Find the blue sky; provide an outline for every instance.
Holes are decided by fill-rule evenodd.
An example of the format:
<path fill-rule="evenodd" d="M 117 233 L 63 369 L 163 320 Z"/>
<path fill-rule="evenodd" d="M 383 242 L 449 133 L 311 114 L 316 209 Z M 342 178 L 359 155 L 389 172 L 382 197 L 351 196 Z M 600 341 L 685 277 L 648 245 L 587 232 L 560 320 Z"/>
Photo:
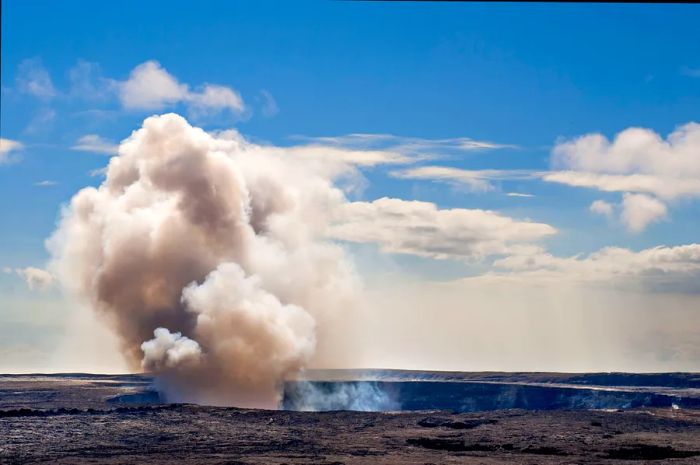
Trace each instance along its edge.
<path fill-rule="evenodd" d="M 446 147 L 424 149 L 429 157 L 414 165 L 450 167 L 465 170 L 526 170 L 534 174 L 554 169 L 554 146 L 596 132 L 610 139 L 627 128 L 644 127 L 664 138 L 681 126 L 700 120 L 700 12 L 696 5 L 527 4 L 332 2 L 286 3 L 207 1 L 203 5 L 183 1 L 53 2 L 3 1 L 1 137 L 21 144 L 0 167 L 0 266 L 8 268 L 43 267 L 50 257 L 43 244 L 55 228 L 60 210 L 81 187 L 103 182 L 89 172 L 107 166 L 106 154 L 71 149 L 83 135 L 95 135 L 116 145 L 152 114 L 171 110 L 186 115 L 191 123 L 211 131 L 234 127 L 251 141 L 287 147 L 320 137 L 353 134 L 392 134 L 402 141 L 465 138 L 504 146 L 467 151 Z M 495 176 L 489 180 L 491 190 L 477 191 L 452 180 L 398 178 L 390 173 L 402 167 L 380 165 L 362 169 L 366 188 L 350 198 L 369 201 L 384 197 L 432 202 L 440 208 L 491 209 L 509 217 L 552 225 L 559 233 L 540 242 L 552 256 L 588 255 L 610 245 L 636 251 L 659 246 L 682 246 L 695 243 L 700 235 L 698 192 L 666 195 L 649 191 L 578 187 L 537 177 Z M 150 60 L 155 60 L 171 75 L 194 90 L 208 83 L 230 87 L 244 99 L 245 111 L 193 112 L 183 100 L 155 110 L 127 108 L 113 87 L 127 80 L 135 67 Z M 468 263 L 409 254 L 390 254 L 391 269 L 429 281 L 460 278 L 491 269 L 491 262 Z M 13 305 L 35 309 L 50 299 L 25 288 L 16 272 L 0 274 L 0 317 L 8 333 L 17 319 Z M 624 216 L 622 199 L 624 194 L 643 195 L 652 202 L 652 218 L 635 227 Z M 354 245 L 360 264 L 370 269 L 384 261 L 365 245 Z M 50 79 L 50 90 L 30 91 L 26 84 L 38 75 Z M 91 72 L 84 81 L 94 87 L 79 87 L 71 77 L 80 64 Z M 606 215 L 590 211 L 596 199 L 613 209 Z M 22 325 L 27 341 L 41 318 Z M 632 168 L 623 175 L 655 173 Z M 678 149 L 700 153 L 698 145 Z"/>

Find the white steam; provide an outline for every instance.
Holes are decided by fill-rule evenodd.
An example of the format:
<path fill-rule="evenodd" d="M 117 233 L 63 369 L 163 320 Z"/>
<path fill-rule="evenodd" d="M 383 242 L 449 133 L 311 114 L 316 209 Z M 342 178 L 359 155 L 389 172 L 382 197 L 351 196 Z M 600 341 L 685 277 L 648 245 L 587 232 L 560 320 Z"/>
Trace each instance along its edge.
<path fill-rule="evenodd" d="M 371 412 L 400 410 L 401 406 L 391 393 L 379 386 L 376 382 L 368 381 L 362 381 L 342 383 L 335 383 L 298 381 L 290 384 L 285 401 L 285 407 L 292 410 L 305 411 L 332 411 L 343 410 Z"/>
<path fill-rule="evenodd" d="M 157 328 L 154 332 L 154 339 L 144 342 L 141 346 L 144 353 L 144 358 L 142 362 L 145 369 L 157 371 L 172 368 L 189 363 L 196 363 L 200 362 L 202 353 L 199 344 L 193 340 L 181 335 L 181 333 L 171 333 L 167 328 Z"/>
<path fill-rule="evenodd" d="M 325 344 L 323 325 L 337 311 L 352 311 L 358 281 L 342 249 L 325 239 L 329 213 L 346 201 L 343 192 L 333 185 L 334 178 L 354 172 L 349 165 L 313 157 L 299 157 L 279 149 L 249 144 L 233 131 L 214 136 L 191 126 L 180 116 L 169 114 L 150 118 L 119 146 L 119 155 L 111 159 L 104 182 L 97 188 L 87 187 L 76 194 L 65 209 L 58 228 L 48 243 L 53 256 L 51 269 L 63 284 L 101 313 L 119 336 L 125 355 L 132 367 L 155 371 L 168 400 L 257 407 L 276 407 L 280 399 L 280 382 L 312 360 L 316 346 Z"/>

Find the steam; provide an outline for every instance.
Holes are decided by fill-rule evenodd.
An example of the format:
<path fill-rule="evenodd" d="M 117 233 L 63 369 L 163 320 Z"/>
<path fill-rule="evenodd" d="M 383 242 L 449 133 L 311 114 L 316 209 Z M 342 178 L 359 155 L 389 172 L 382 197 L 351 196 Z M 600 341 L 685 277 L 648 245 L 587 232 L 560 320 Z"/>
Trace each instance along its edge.
<path fill-rule="evenodd" d="M 189 363 L 197 363 L 201 361 L 201 348 L 197 342 L 181 335 L 181 333 L 171 333 L 167 328 L 157 328 L 154 332 L 154 338 L 143 343 L 141 347 L 144 353 L 143 365 L 148 369 L 156 371 L 177 367 Z"/>
<path fill-rule="evenodd" d="M 284 407 L 289 410 L 310 411 L 331 411 L 344 410 L 373 412 L 384 411 L 396 411 L 402 407 L 393 394 L 380 387 L 376 382 L 368 381 L 362 381 L 338 383 L 330 382 L 317 382 L 302 380 L 295 382 L 289 383 L 285 393 Z"/>
<path fill-rule="evenodd" d="M 104 182 L 97 188 L 88 187 L 78 192 L 64 210 L 58 228 L 48 242 L 53 257 L 51 269 L 64 286 L 98 310 L 120 338 L 123 353 L 132 368 L 154 371 L 167 400 L 238 406 L 275 408 L 279 403 L 282 380 L 310 363 L 318 346 L 325 344 L 323 327 L 335 312 L 352 310 L 358 283 L 342 248 L 324 239 L 330 212 L 346 201 L 343 192 L 332 184 L 335 178 L 352 173 L 352 166 L 315 157 L 297 157 L 280 149 L 250 144 L 232 130 L 214 136 L 191 126 L 179 115 L 169 114 L 145 119 L 143 126 L 120 145 L 119 154 L 110 160 Z"/>

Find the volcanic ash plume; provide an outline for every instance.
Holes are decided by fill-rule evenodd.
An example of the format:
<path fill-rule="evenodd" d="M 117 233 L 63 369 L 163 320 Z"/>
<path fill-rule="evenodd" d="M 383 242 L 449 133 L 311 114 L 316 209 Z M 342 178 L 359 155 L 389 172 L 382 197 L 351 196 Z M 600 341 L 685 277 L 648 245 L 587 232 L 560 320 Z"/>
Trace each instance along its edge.
<path fill-rule="evenodd" d="M 59 227 L 48 243 L 53 256 L 52 269 L 65 286 L 100 312 L 119 335 L 125 356 L 134 369 L 152 370 L 168 400 L 254 407 L 277 407 L 283 378 L 303 368 L 313 358 L 317 344 L 323 344 L 323 324 L 334 310 L 351 308 L 357 282 L 342 249 L 324 239 L 330 213 L 346 201 L 344 195 L 332 182 L 351 168 L 308 157 L 299 157 L 282 149 L 250 144 L 232 130 L 214 136 L 191 126 L 180 116 L 169 114 L 146 119 L 142 127 L 120 145 L 119 154 L 110 160 L 104 182 L 97 188 L 88 187 L 77 193 L 63 213 Z"/>

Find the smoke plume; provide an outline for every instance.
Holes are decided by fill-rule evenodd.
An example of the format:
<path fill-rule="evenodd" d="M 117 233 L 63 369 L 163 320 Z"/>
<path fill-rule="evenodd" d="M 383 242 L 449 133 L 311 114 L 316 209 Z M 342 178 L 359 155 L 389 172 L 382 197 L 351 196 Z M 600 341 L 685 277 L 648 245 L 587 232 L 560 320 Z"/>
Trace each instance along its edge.
<path fill-rule="evenodd" d="M 250 144 L 233 130 L 213 135 L 191 126 L 177 114 L 150 117 L 119 148 L 119 154 L 111 159 L 102 185 L 82 189 L 72 198 L 48 244 L 53 257 L 51 270 L 65 286 L 99 312 L 119 336 L 124 354 L 132 368 L 153 371 L 167 400 L 253 407 L 276 407 L 280 401 L 280 382 L 312 361 L 317 346 L 324 344 L 324 323 L 336 312 L 352 309 L 357 283 L 351 264 L 340 247 L 324 239 L 330 213 L 346 202 L 343 192 L 333 184 L 336 178 L 353 172 L 351 165 L 310 157 L 301 157 L 283 149 Z"/>

